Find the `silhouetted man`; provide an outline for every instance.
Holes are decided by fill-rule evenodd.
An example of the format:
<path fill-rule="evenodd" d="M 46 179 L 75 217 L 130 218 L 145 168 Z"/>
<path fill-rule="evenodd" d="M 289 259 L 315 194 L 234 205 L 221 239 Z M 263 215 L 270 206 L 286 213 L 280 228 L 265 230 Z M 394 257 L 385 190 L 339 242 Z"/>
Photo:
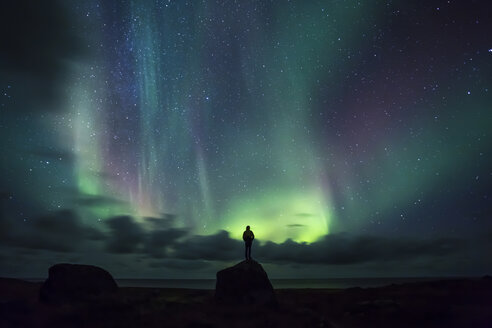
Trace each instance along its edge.
<path fill-rule="evenodd" d="M 245 256 L 246 260 L 250 260 L 251 258 L 251 249 L 252 243 L 254 239 L 254 234 L 250 229 L 250 228 L 249 224 L 246 228 L 246 229 L 243 234 L 243 239 L 245 242 Z"/>

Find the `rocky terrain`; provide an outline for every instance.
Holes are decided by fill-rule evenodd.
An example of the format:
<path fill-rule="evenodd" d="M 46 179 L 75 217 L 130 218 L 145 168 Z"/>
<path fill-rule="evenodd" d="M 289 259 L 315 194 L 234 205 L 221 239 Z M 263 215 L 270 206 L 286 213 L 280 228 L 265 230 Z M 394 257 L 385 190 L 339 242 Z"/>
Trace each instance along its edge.
<path fill-rule="evenodd" d="M 104 272 L 82 266 L 77 274 L 69 270 L 64 272 L 90 280 L 97 288 L 88 288 L 86 283 L 67 283 L 62 273 L 63 286 L 71 295 L 65 295 L 58 289 L 50 289 L 46 286 L 59 285 L 52 276 L 43 284 L 4 278 L 0 279 L 0 327 L 210 327 L 484 327 L 492 327 L 492 279 L 488 277 L 477 279 L 461 279 L 394 285 L 378 288 L 355 288 L 335 290 L 327 289 L 295 289 L 273 290 L 260 264 L 254 261 L 249 263 L 242 262 L 218 274 L 217 291 L 210 290 L 142 288 L 115 288 Z M 48 293 L 55 293 L 57 302 L 45 300 Z M 104 283 L 96 282 L 98 276 Z M 241 288 L 235 288 L 236 284 L 240 284 Z"/>

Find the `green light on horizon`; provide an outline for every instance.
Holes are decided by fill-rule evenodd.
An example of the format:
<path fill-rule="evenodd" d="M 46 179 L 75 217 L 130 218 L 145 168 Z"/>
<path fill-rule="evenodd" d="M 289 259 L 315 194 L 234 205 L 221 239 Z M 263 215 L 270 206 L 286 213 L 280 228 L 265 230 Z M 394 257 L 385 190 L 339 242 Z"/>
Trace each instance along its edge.
<path fill-rule="evenodd" d="M 325 203 L 325 198 L 323 194 L 317 190 L 313 192 L 297 193 L 293 192 L 275 193 L 264 194 L 253 199 L 241 200 L 234 202 L 230 208 L 229 213 L 225 219 L 223 225 L 224 229 L 230 232 L 232 238 L 241 240 L 243 231 L 247 225 L 250 225 L 257 239 L 264 241 L 272 241 L 278 243 L 291 239 L 297 242 L 313 242 L 322 236 L 329 233 L 329 225 L 331 220 L 331 216 Z"/>

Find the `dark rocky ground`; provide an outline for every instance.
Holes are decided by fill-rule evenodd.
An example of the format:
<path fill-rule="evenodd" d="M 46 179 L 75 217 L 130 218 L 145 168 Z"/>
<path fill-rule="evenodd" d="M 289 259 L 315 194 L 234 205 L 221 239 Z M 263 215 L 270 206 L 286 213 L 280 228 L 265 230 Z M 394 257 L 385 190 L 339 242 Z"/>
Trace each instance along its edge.
<path fill-rule="evenodd" d="M 40 283 L 31 283 L 19 280 L 0 278 L 0 327 L 256 327 L 444 327 L 492 327 L 492 278 L 452 280 L 396 285 L 378 288 L 334 290 L 326 289 L 295 289 L 275 290 L 278 305 L 262 306 L 217 304 L 214 299 L 214 291 L 183 289 L 121 288 L 114 294 L 78 302 L 58 304 L 46 304 L 39 301 Z"/>

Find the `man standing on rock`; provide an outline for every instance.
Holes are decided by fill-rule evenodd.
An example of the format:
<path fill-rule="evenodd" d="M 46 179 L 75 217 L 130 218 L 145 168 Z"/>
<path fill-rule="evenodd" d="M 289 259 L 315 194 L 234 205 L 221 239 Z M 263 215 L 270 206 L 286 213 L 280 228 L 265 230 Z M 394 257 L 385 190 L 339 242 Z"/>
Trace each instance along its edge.
<path fill-rule="evenodd" d="M 246 229 L 243 234 L 243 239 L 245 242 L 245 256 L 246 260 L 251 260 L 251 249 L 252 243 L 254 239 L 254 235 L 253 231 L 250 230 L 250 228 L 249 224 L 246 228 Z"/>

